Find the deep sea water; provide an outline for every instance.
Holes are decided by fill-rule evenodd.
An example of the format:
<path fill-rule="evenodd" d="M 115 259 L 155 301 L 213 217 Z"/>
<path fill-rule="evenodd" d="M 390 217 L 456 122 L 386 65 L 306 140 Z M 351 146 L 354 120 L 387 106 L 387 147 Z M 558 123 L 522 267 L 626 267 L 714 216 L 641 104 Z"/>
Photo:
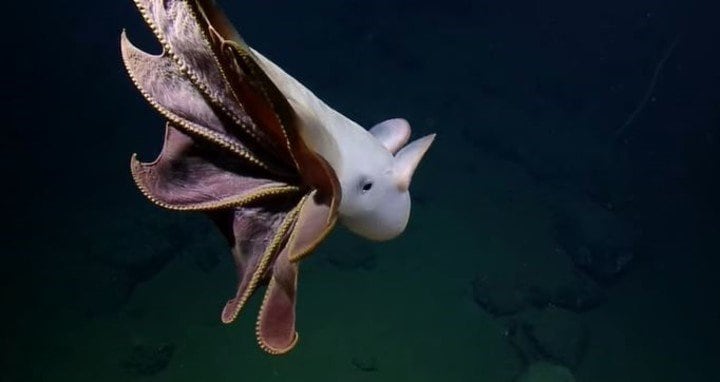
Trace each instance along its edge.
<path fill-rule="evenodd" d="M 388 243 L 368 243 L 339 228 L 301 268 L 298 311 L 299 345 L 288 357 L 267 357 L 256 346 L 253 327 L 260 298 L 254 298 L 235 324 L 223 326 L 219 310 L 234 291 L 235 275 L 226 244 L 206 218 L 158 210 L 135 189 L 127 169 L 131 152 L 149 161 L 161 147 L 162 122 L 135 91 L 120 62 L 119 35 L 123 27 L 142 48 L 160 51 L 131 1 L 11 3 L 4 24 L 5 76 L 3 160 L 4 250 L 0 252 L 0 283 L 4 306 L 0 321 L 0 381 L 496 381 L 536 381 L 528 373 L 550 373 L 549 381 L 713 381 L 720 342 L 719 278 L 720 228 L 720 65 L 718 5 L 711 1 L 480 1 L 321 0 L 308 2 L 223 0 L 221 4 L 249 43 L 285 68 L 335 108 L 367 127 L 397 115 L 409 119 L 415 136 L 436 132 L 438 137 L 412 182 L 414 210 L 406 234 Z"/>

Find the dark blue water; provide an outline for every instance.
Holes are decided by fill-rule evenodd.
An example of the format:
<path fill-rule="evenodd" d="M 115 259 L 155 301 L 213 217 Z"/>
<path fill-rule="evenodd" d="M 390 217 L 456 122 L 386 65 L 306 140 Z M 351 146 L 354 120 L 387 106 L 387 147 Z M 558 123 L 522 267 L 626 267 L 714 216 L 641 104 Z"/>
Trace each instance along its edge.
<path fill-rule="evenodd" d="M 720 278 L 720 63 L 718 5 L 710 1 L 462 1 L 224 1 L 220 3 L 247 41 L 304 83 L 326 102 L 365 127 L 395 116 L 409 119 L 415 136 L 439 134 L 412 182 L 413 212 L 407 233 L 389 243 L 370 243 L 339 229 L 301 267 L 298 306 L 299 346 L 285 357 L 269 357 L 256 347 L 253 328 L 260 300 L 255 298 L 234 325 L 220 324 L 219 311 L 234 291 L 235 275 L 226 242 L 204 216 L 164 211 L 150 204 L 134 186 L 128 168 L 131 153 L 151 161 L 162 145 L 163 121 L 144 101 L 128 78 L 120 59 L 119 36 L 124 27 L 137 45 L 156 54 L 160 49 L 131 1 L 10 3 L 3 26 L 4 110 L 2 153 L 4 223 L 0 256 L 0 282 L 4 306 L 0 320 L 1 381 L 266 381 L 439 381 L 712 381 L 720 343 Z"/>

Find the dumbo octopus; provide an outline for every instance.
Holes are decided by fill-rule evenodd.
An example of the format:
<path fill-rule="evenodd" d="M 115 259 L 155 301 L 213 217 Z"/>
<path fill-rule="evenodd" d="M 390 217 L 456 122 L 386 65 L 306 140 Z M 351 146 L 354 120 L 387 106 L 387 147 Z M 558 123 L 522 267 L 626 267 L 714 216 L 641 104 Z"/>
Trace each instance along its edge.
<path fill-rule="evenodd" d="M 230 244 L 239 280 L 235 296 L 226 303 L 221 315 L 222 323 L 232 322 L 258 286 L 269 280 L 256 323 L 256 337 L 261 348 L 271 354 L 284 354 L 294 347 L 299 337 L 295 328 L 295 310 L 299 261 L 316 248 L 338 221 L 354 233 L 372 240 L 388 240 L 404 232 L 410 213 L 409 185 L 415 169 L 434 139 L 432 134 L 409 143 L 410 127 L 404 119 L 391 119 L 378 124 L 368 131 L 327 105 L 291 76 L 245 43 L 213 0 L 135 0 L 138 9 L 164 49 L 160 55 L 151 55 L 131 45 L 124 30 L 121 37 L 122 58 L 130 77 L 143 96 L 167 122 L 163 150 L 153 162 L 143 163 L 134 154 L 131 160 L 132 177 L 143 194 L 154 204 L 171 210 L 203 212 L 215 222 Z"/>

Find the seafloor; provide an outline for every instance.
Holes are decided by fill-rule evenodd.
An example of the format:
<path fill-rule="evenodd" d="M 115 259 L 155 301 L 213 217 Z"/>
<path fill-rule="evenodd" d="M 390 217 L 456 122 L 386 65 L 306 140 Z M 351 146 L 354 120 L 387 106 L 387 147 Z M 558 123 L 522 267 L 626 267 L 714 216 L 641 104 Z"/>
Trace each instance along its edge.
<path fill-rule="evenodd" d="M 405 235 L 389 243 L 370 243 L 339 229 L 301 266 L 298 309 L 299 345 L 286 357 L 267 356 L 255 344 L 254 327 L 258 295 L 232 326 L 219 323 L 220 309 L 234 291 L 235 273 L 225 242 L 204 217 L 163 211 L 151 206 L 133 186 L 126 166 L 133 151 L 150 161 L 160 147 L 162 122 L 133 89 L 120 63 L 118 40 L 122 26 L 141 47 L 158 50 L 131 2 L 36 3 L 32 21 L 10 20 L 4 46 L 14 70 L 7 72 L 3 150 L 5 225 L 1 258 L 0 381 L 540 381 L 527 372 L 542 362 L 563 367 L 546 381 L 715 381 L 720 344 L 720 223 L 720 141 L 718 29 L 708 5 L 677 1 L 519 2 L 449 0 L 441 3 L 401 1 L 226 1 L 221 2 L 250 44 L 279 63 L 337 109 L 366 126 L 398 115 L 410 120 L 415 135 L 439 134 L 412 181 L 413 213 Z M 13 4 L 8 14 L 29 16 L 27 5 Z"/>

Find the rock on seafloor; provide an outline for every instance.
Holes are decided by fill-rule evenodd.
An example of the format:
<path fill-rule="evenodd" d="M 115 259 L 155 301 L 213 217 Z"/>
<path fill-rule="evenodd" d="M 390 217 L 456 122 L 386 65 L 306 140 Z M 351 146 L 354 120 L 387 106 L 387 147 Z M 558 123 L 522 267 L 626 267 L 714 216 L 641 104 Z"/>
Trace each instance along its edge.
<path fill-rule="evenodd" d="M 529 365 L 527 369 L 517 378 L 516 382 L 575 382 L 575 379 L 571 371 L 567 367 L 546 362 L 536 362 Z"/>
<path fill-rule="evenodd" d="M 512 324 L 509 334 L 510 341 L 527 361 L 544 361 L 562 365 L 572 368 L 577 367 L 582 361 L 585 355 L 589 340 L 589 332 L 577 314 L 560 308 L 552 307 L 540 311 L 529 313 Z"/>
<path fill-rule="evenodd" d="M 604 303 L 607 299 L 607 295 L 604 289 L 593 280 L 584 274 L 576 271 L 556 286 L 552 291 L 548 297 L 548 304 L 549 304 L 575 312 L 583 312 L 588 311 Z"/>
<path fill-rule="evenodd" d="M 626 270 L 635 256 L 635 242 L 639 234 L 634 226 L 608 208 L 592 201 L 588 198 L 580 197 L 576 195 L 558 199 L 555 204 L 555 219 L 556 239 L 566 253 L 578 267 L 598 281 L 607 282 L 615 279 Z"/>
<path fill-rule="evenodd" d="M 148 377 L 156 375 L 166 369 L 175 351 L 175 345 L 171 343 L 161 343 L 157 344 L 138 344 L 133 347 L 130 352 L 121 363 L 121 367 L 130 374 L 140 377 Z"/>
<path fill-rule="evenodd" d="M 364 372 L 374 372 L 378 370 L 378 362 L 377 357 L 373 356 L 356 356 L 351 359 L 351 364 L 358 370 Z"/>
<path fill-rule="evenodd" d="M 88 231 L 83 242 L 86 248 L 83 255 L 64 266 L 68 270 L 65 274 L 66 293 L 72 294 L 73 308 L 91 316 L 113 312 L 121 308 L 128 300 L 137 286 L 153 278 L 177 257 L 186 254 L 193 257 L 198 268 L 202 271 L 208 271 L 217 264 L 211 258 L 226 253 L 226 247 L 212 225 L 200 217 L 184 219 L 166 217 L 151 212 L 141 218 L 124 217 L 113 220 L 104 225 L 97 227 L 97 231 Z M 199 256 L 209 257 L 200 260 Z"/>
<path fill-rule="evenodd" d="M 473 299 L 475 303 L 488 313 L 494 316 L 503 316 L 515 314 L 525 309 L 528 305 L 528 300 L 525 289 L 511 278 L 491 278 L 483 274 L 477 274 L 472 282 Z"/>
<path fill-rule="evenodd" d="M 576 312 L 582 312 L 590 310 L 605 302 L 607 297 L 603 288 L 582 273 L 575 271 L 555 274 L 551 280 L 523 280 L 520 276 L 507 274 L 491 276 L 484 273 L 477 273 L 472 282 L 472 294 L 474 302 L 488 313 L 496 317 L 513 315 L 531 308 L 544 308 L 552 305 Z"/>

